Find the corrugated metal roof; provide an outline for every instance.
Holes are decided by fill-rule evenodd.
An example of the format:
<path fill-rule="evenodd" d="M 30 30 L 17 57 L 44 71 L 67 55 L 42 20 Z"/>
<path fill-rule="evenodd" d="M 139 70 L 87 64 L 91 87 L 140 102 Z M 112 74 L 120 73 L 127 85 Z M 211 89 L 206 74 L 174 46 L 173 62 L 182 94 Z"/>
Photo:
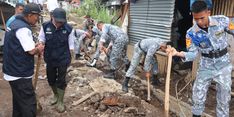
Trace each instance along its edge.
<path fill-rule="evenodd" d="M 130 41 L 130 44 L 134 44 L 140 40 L 144 39 L 147 37 L 158 37 L 162 39 L 169 40 L 170 40 L 171 30 L 171 25 L 172 23 L 174 10 L 175 0 L 137 0 L 135 4 L 131 3 L 130 8 L 130 18 L 129 29 L 128 33 Z"/>
<path fill-rule="evenodd" d="M 0 0 L 0 4 L 2 2 L 14 7 L 15 7 L 15 5 L 17 2 L 17 0 Z"/>

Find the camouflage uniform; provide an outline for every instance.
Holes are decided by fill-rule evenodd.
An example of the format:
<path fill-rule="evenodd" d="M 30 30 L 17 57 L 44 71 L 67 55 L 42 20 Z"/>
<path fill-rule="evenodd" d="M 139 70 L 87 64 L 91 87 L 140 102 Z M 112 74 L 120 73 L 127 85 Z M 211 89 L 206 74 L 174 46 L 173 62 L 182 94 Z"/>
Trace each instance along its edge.
<path fill-rule="evenodd" d="M 100 38 L 102 34 L 102 32 L 101 31 L 96 28 L 98 27 L 93 27 L 92 31 L 93 29 L 93 31 L 96 35 L 94 37 L 96 41 L 96 47 L 97 45 L 96 51 L 93 57 L 93 59 L 98 59 L 100 55 L 101 54 L 100 49 L 98 46 L 99 40 L 100 42 Z M 110 43 L 111 39 L 108 37 L 104 45 L 106 47 L 108 47 Z"/>
<path fill-rule="evenodd" d="M 120 28 L 116 26 L 108 24 L 104 24 L 102 31 L 102 33 L 100 41 L 102 42 L 106 42 L 106 41 L 109 37 L 113 43 L 112 50 L 110 54 L 111 69 L 114 70 L 116 70 L 118 66 L 117 63 L 118 65 L 119 60 L 123 60 L 125 64 L 127 64 L 129 63 L 128 59 L 126 55 L 127 46 L 128 42 L 128 37 L 126 33 Z"/>
<path fill-rule="evenodd" d="M 224 16 L 209 16 L 209 27 L 207 32 L 199 28 L 197 24 L 196 24 L 187 31 L 187 37 L 186 41 L 188 52 L 185 52 L 185 56 L 184 61 L 190 61 L 194 60 L 199 52 L 203 55 L 201 56 L 200 63 L 197 73 L 196 79 L 194 83 L 193 90 L 192 100 L 193 100 L 192 112 L 196 115 L 201 115 L 204 110 L 206 97 L 209 85 L 210 85 L 212 80 L 216 82 L 217 95 L 216 96 L 217 104 L 216 111 L 218 117 L 229 117 L 229 104 L 231 97 L 230 93 L 232 81 L 231 80 L 231 75 L 232 67 L 230 59 L 230 55 L 225 51 L 222 55 L 216 55 L 216 57 L 210 57 L 204 56 L 212 52 L 223 51 L 228 47 L 227 34 L 224 29 L 228 27 L 229 23 L 229 19 Z"/>
<path fill-rule="evenodd" d="M 130 67 L 127 72 L 125 76 L 128 77 L 132 78 L 132 77 L 134 74 L 142 56 L 143 55 L 145 55 L 144 69 L 146 72 L 150 72 L 151 70 L 151 65 L 152 67 L 152 71 L 155 76 L 158 72 L 158 68 L 157 61 L 154 56 L 156 52 L 160 47 L 161 44 L 165 42 L 165 41 L 158 38 L 147 38 L 149 39 L 144 39 L 135 44 L 134 49 L 134 53 L 132 58 Z"/>
<path fill-rule="evenodd" d="M 85 40 L 86 35 L 84 30 L 76 29 L 74 32 L 75 38 L 76 36 L 75 43 L 75 47 L 74 52 L 75 50 L 75 54 L 80 54 L 80 49 L 83 43 L 84 38 Z"/>

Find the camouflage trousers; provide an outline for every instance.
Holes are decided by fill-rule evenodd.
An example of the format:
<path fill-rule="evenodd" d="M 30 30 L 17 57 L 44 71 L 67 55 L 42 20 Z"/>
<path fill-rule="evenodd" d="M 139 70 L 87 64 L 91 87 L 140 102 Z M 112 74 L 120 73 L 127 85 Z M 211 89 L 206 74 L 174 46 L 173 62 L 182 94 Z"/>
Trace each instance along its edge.
<path fill-rule="evenodd" d="M 110 58 L 111 68 L 112 70 L 116 70 L 116 69 L 121 66 L 119 66 L 123 61 L 126 64 L 130 63 L 129 62 L 128 58 L 126 54 L 128 41 L 128 37 L 122 36 L 120 36 L 120 37 L 116 39 L 113 43 L 112 50 L 110 54 Z"/>
<path fill-rule="evenodd" d="M 96 40 L 96 50 L 93 56 L 93 60 L 94 59 L 98 60 L 101 53 L 99 46 L 98 46 L 100 38 L 95 38 Z M 110 40 L 107 40 L 104 45 L 105 47 L 109 47 L 108 46 L 110 42 Z M 111 51 L 111 50 L 107 53 L 109 54 Z"/>
<path fill-rule="evenodd" d="M 127 71 L 125 76 L 128 77 L 132 78 L 134 74 L 141 59 L 141 57 L 145 55 L 145 53 L 139 48 L 138 44 L 139 43 L 135 44 L 134 49 L 134 53 L 132 58 L 130 67 L 129 67 L 128 71 Z M 152 70 L 152 74 L 156 75 L 158 73 L 158 69 L 157 60 L 154 58 L 153 57 L 151 63 L 153 67 Z"/>
<path fill-rule="evenodd" d="M 198 71 L 197 74 L 197 76 L 193 86 L 193 90 L 192 101 L 193 99 L 192 113 L 196 115 L 202 115 L 203 110 L 204 112 L 205 105 L 205 101 L 207 96 L 207 92 L 209 87 L 211 83 L 211 81 L 214 81 L 216 84 L 216 92 L 217 90 L 216 99 L 217 103 L 216 108 L 216 113 L 217 117 L 229 117 L 229 104 L 231 97 L 230 93 L 231 91 L 231 86 L 232 82 L 231 77 L 232 66 L 231 63 L 226 63 L 228 64 L 222 63 L 226 65 L 221 65 L 224 67 L 219 67 L 217 70 L 217 66 L 201 66 Z"/>
<path fill-rule="evenodd" d="M 74 50 L 75 54 L 80 54 L 80 50 L 83 43 L 83 39 L 79 38 L 80 39 L 76 39 L 74 45 Z M 81 45 L 81 43 L 82 43 L 82 44 Z"/>

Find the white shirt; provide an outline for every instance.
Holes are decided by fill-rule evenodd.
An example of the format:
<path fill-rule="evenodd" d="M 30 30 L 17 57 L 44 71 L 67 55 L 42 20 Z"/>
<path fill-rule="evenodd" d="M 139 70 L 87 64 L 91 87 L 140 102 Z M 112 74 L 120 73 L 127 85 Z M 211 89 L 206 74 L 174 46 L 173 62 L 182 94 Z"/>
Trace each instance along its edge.
<path fill-rule="evenodd" d="M 27 28 L 21 28 L 16 31 L 16 36 L 18 40 L 19 38 L 20 43 L 26 53 L 27 52 L 33 50 L 35 47 L 35 42 L 33 40 L 32 31 Z M 8 75 L 4 73 L 4 76 L 3 76 L 5 80 L 10 81 L 18 80 L 19 79 L 23 77 L 21 77 L 17 77 Z M 25 78 L 32 78 L 32 76 L 28 77 L 24 77 Z"/>
<path fill-rule="evenodd" d="M 56 0 L 47 0 L 47 8 L 49 12 L 52 12 L 55 8 L 59 8 L 58 1 Z"/>
<path fill-rule="evenodd" d="M 45 0 L 29 0 L 30 3 L 34 3 L 43 5 L 44 1 Z"/>
<path fill-rule="evenodd" d="M 74 34 L 74 29 L 69 35 L 68 39 L 69 47 L 70 50 L 74 50 L 74 39 L 76 38 Z M 39 40 L 39 42 L 41 42 L 45 43 L 46 42 L 45 35 L 43 27 L 41 27 L 38 38 Z"/>

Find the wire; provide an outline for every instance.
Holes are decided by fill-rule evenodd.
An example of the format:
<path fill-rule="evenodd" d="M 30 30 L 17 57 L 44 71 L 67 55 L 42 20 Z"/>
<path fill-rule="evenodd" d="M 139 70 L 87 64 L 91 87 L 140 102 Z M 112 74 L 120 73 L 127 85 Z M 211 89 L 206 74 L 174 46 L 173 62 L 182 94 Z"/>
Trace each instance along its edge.
<path fill-rule="evenodd" d="M 184 112 L 182 108 L 181 107 L 180 103 L 181 99 L 180 101 L 179 98 L 178 94 L 179 94 L 191 83 L 192 79 L 190 79 L 184 87 L 178 92 L 178 85 L 180 81 L 184 79 L 185 78 L 181 78 L 176 82 L 175 89 L 176 95 L 177 103 L 179 107 L 181 112 L 183 115 L 183 117 L 186 117 Z M 189 73 L 186 77 L 190 76 L 190 75 Z"/>

